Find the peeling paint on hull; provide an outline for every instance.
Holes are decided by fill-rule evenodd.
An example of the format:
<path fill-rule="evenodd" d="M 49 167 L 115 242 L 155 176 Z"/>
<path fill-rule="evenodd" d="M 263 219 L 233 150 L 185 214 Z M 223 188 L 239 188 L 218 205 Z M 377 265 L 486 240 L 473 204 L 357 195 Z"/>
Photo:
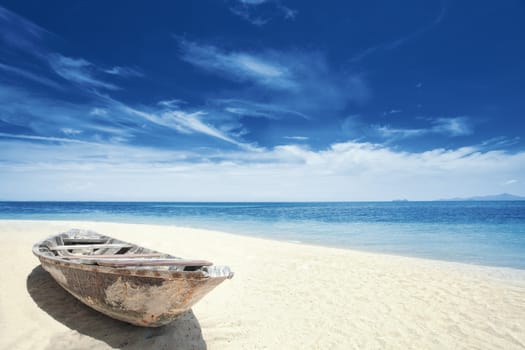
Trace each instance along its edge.
<path fill-rule="evenodd" d="M 179 315 L 188 310 L 206 294 L 228 277 L 216 278 L 192 278 L 188 279 L 182 278 L 164 279 L 156 277 L 122 276 L 115 274 L 88 271 L 42 262 L 42 265 L 61 286 L 85 304 L 113 318 L 139 326 L 156 327 L 170 323 Z"/>

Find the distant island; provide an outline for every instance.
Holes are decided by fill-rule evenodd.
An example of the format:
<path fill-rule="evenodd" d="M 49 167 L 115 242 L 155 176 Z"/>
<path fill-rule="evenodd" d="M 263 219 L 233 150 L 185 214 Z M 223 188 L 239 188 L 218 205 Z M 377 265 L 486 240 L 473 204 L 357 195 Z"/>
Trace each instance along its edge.
<path fill-rule="evenodd" d="M 438 200 L 440 201 L 521 201 L 525 200 L 525 197 L 519 196 L 514 195 L 506 193 L 505 193 L 494 195 L 478 196 L 466 198 L 459 198 L 443 199 Z"/>

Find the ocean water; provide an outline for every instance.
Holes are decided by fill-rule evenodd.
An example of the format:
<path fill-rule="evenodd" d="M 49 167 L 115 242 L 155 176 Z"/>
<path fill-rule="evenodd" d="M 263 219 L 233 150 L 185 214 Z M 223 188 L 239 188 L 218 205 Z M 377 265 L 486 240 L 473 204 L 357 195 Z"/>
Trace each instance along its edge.
<path fill-rule="evenodd" d="M 315 203 L 179 203 L 157 202 L 0 202 L 0 219 L 61 220 L 81 220 L 174 225 L 218 230 L 259 237 L 321 245 L 476 264 L 525 269 L 525 201 L 470 202 L 355 202 Z"/>

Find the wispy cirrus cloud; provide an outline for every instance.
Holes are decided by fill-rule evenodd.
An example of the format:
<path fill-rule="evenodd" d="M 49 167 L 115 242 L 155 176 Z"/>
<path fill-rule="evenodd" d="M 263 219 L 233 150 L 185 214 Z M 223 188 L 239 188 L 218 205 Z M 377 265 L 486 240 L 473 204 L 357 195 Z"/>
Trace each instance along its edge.
<path fill-rule="evenodd" d="M 285 136 L 284 138 L 286 139 L 300 141 L 306 141 L 310 138 L 309 137 L 303 136 Z"/>
<path fill-rule="evenodd" d="M 120 103 L 121 108 L 127 112 L 145 119 L 155 124 L 160 125 L 175 130 L 180 133 L 187 134 L 203 134 L 235 145 L 245 149 L 255 149 L 252 145 L 238 140 L 234 138 L 218 128 L 204 121 L 203 118 L 207 113 L 201 111 L 193 112 L 189 112 L 182 110 L 174 110 L 154 112 L 146 112 L 121 104 Z"/>
<path fill-rule="evenodd" d="M 30 21 L 0 6 L 0 43 L 5 44 L 0 46 L 0 52 L 4 51 L 13 57 L 18 55 L 34 62 L 33 70 L 25 69 L 11 65 L 0 63 L 0 70 L 11 73 L 44 85 L 57 89 L 65 88 L 59 83 L 43 75 L 43 71 L 51 68 L 52 72 L 64 79 L 82 88 L 98 88 L 110 90 L 116 90 L 120 89 L 117 85 L 106 80 L 103 74 L 124 77 L 140 77 L 144 74 L 136 68 L 117 66 L 110 68 L 100 67 L 82 58 L 74 58 L 65 56 L 49 48 L 44 42 L 56 39 L 55 35 Z"/>
<path fill-rule="evenodd" d="M 412 32 L 392 40 L 368 47 L 357 53 L 352 57 L 350 58 L 349 63 L 356 63 L 361 61 L 367 57 L 382 51 L 387 51 L 396 49 L 408 42 L 416 39 L 420 37 L 427 32 L 442 22 L 446 14 L 447 10 L 445 3 L 442 3 L 441 7 L 438 13 L 434 19 L 427 24 L 423 26 L 416 29 Z M 419 89 L 422 86 L 421 83 L 417 83 Z"/>
<path fill-rule="evenodd" d="M 228 113 L 241 116 L 242 117 L 249 117 L 273 119 L 294 118 L 311 119 L 311 117 L 305 114 L 279 105 L 268 103 L 264 103 L 240 99 L 216 99 L 209 101 L 212 105 L 217 107 Z"/>
<path fill-rule="evenodd" d="M 144 143 L 154 145 L 158 142 L 162 143 L 171 138 L 177 138 L 181 135 L 191 135 L 198 142 L 204 145 L 203 138 L 216 139 L 246 149 L 256 149 L 252 144 L 243 140 L 235 129 L 240 126 L 215 118 L 209 118 L 205 110 L 185 109 L 170 102 L 161 106 L 132 106 L 97 92 L 93 92 L 91 100 L 84 103 L 71 103 L 33 94 L 23 89 L 7 86 L 0 86 L 0 131 L 10 131 L 0 135 L 7 138 L 10 133 L 36 141 L 62 140 L 65 135 L 80 142 L 100 142 L 119 143 L 136 142 L 135 137 L 141 138 Z"/>
<path fill-rule="evenodd" d="M 81 134 L 84 131 L 72 128 L 61 128 L 60 131 L 66 135 L 69 136 L 73 136 Z"/>
<path fill-rule="evenodd" d="M 159 113 L 154 113 L 146 112 L 127 106 L 123 106 L 124 110 L 132 114 L 143 118 L 149 121 L 159 125 L 174 129 L 181 133 L 188 134 L 196 132 L 203 133 L 230 142 L 235 143 L 235 141 L 217 131 L 216 129 L 202 122 L 199 118 L 204 114 L 201 112 L 187 113 L 181 110 L 171 111 L 166 111 Z"/>
<path fill-rule="evenodd" d="M 104 116 L 108 115 L 108 110 L 104 108 L 95 107 L 90 110 L 89 114 L 95 116 Z"/>
<path fill-rule="evenodd" d="M 46 37 L 53 36 L 50 32 L 1 6 L 0 7 L 0 41 L 2 41 L 9 47 L 26 52 L 30 51 L 35 55 L 39 55 L 44 48 L 39 43 Z"/>
<path fill-rule="evenodd" d="M 139 125 L 148 122 L 156 126 L 160 126 L 166 131 L 174 131 L 179 134 L 192 135 L 200 135 L 224 141 L 244 149 L 256 149 L 253 145 L 237 138 L 235 136 L 231 129 L 224 125 L 215 125 L 211 123 L 207 117 L 208 113 L 204 110 L 185 108 L 180 107 L 185 104 L 178 100 L 163 101 L 152 106 L 144 106 L 140 107 L 132 106 L 112 98 L 109 96 L 98 93 L 99 101 L 106 106 L 105 111 L 113 116 L 122 118 L 124 124 L 132 123 Z M 217 122 L 216 118 L 210 118 L 215 120 Z M 140 118 L 138 121 L 136 117 Z"/>
<path fill-rule="evenodd" d="M 504 185 L 506 186 L 515 184 L 519 181 L 515 179 L 509 179 L 511 180 L 507 180 L 503 182 L 503 186 Z"/>
<path fill-rule="evenodd" d="M 132 118 L 123 113 L 114 113 L 110 119 L 101 111 L 107 111 L 100 107 L 105 101 L 89 99 L 82 103 L 61 100 L 13 86 L 0 85 L 0 131 L 5 133 L 22 134 L 39 137 L 61 137 L 66 136 L 88 142 L 113 139 L 117 137 L 130 137 L 135 133 L 140 131 L 138 125 L 133 123 Z M 93 108 L 93 104 L 100 106 Z"/>
<path fill-rule="evenodd" d="M 48 60 L 51 67 L 56 73 L 64 79 L 76 84 L 78 84 L 84 87 L 93 88 L 102 88 L 110 90 L 117 90 L 120 88 L 111 83 L 104 81 L 100 78 L 97 77 L 98 69 L 93 63 L 81 58 L 72 58 L 60 55 L 55 53 L 48 56 Z"/>
<path fill-rule="evenodd" d="M 265 86 L 276 89 L 295 89 L 295 83 L 292 75 L 289 69 L 278 62 L 270 59 L 261 55 L 256 55 L 244 52 L 228 52 L 212 45 L 203 45 L 184 40 L 180 40 L 181 58 L 185 61 L 193 65 L 211 72 L 216 73 L 241 82 L 249 82 Z"/>
<path fill-rule="evenodd" d="M 372 129 L 381 136 L 388 139 L 401 139 L 414 137 L 418 137 L 430 134 L 439 134 L 451 137 L 465 136 L 470 135 L 474 132 L 473 128 L 468 117 L 462 116 L 463 117 L 447 118 L 438 118 L 430 120 L 431 124 L 428 128 L 394 128 L 389 126 L 381 125 L 372 126 Z"/>
<path fill-rule="evenodd" d="M 399 109 L 390 109 L 390 110 L 383 112 L 383 116 L 389 115 L 402 113 L 403 111 Z"/>
<path fill-rule="evenodd" d="M 445 134 L 452 136 L 462 136 L 469 135 L 473 133 L 473 129 L 470 121 L 468 117 L 462 116 L 461 117 L 449 118 L 438 118 L 433 121 L 434 126 L 432 127 L 432 131 Z"/>
<path fill-rule="evenodd" d="M 228 91 L 238 99 L 250 100 L 260 104 L 268 104 L 276 106 L 283 110 L 306 116 L 316 117 L 321 114 L 332 113 L 341 109 L 350 103 L 360 104 L 368 100 L 371 93 L 367 83 L 362 75 L 339 71 L 331 66 L 321 53 L 295 51 L 285 52 L 273 50 L 245 51 L 228 51 L 213 45 L 207 45 L 180 39 L 181 59 L 205 71 L 222 77 L 228 80 L 239 83 L 240 87 L 247 86 L 252 90 L 242 89 L 235 91 Z M 278 94 L 273 93 L 261 101 L 261 89 L 273 92 L 278 91 Z M 221 97 L 227 99 L 233 97 Z"/>
<path fill-rule="evenodd" d="M 381 136 L 381 137 L 386 138 L 391 140 L 394 139 L 399 140 L 397 139 L 402 139 L 421 136 L 429 133 L 431 129 L 420 129 L 398 128 L 394 128 L 389 126 L 381 125 L 376 125 L 371 128 Z"/>
<path fill-rule="evenodd" d="M 108 69 L 104 69 L 103 71 L 108 74 L 125 77 L 143 77 L 144 75 L 142 72 L 137 69 L 128 67 L 116 66 L 113 67 Z"/>
<path fill-rule="evenodd" d="M 297 11 L 288 7 L 283 5 L 280 0 L 232 0 L 231 3 L 230 11 L 234 14 L 256 26 L 262 26 L 274 19 L 279 17 L 288 20 L 296 19 Z"/>
<path fill-rule="evenodd" d="M 179 99 L 171 99 L 167 100 L 162 100 L 157 102 L 157 105 L 162 107 L 169 108 L 178 108 L 183 105 L 186 105 L 187 103 L 186 101 Z"/>
<path fill-rule="evenodd" d="M 1 63 L 0 64 L 0 70 L 13 74 L 38 83 L 58 90 L 62 90 L 62 86 L 53 80 L 28 70 L 15 67 Z"/>
<path fill-rule="evenodd" d="M 96 143 L 77 139 L 58 137 L 48 136 L 30 135 L 20 134 L 6 133 L 0 132 L 0 138 L 8 138 L 25 140 L 40 141 L 50 142 L 69 143 L 92 144 Z M 68 135 L 72 135 L 68 129 L 64 129 L 67 131 L 61 130 Z M 81 132 L 77 132 L 77 134 L 79 133 Z"/>

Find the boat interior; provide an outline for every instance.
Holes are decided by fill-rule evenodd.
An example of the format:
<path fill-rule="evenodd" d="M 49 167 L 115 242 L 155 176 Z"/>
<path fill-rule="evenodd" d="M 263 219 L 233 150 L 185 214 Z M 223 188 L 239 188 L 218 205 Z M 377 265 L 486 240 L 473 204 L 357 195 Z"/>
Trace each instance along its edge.
<path fill-rule="evenodd" d="M 178 271 L 194 271 L 206 266 L 211 266 L 213 263 L 203 260 L 192 260 L 184 259 L 143 247 L 118 240 L 111 237 L 105 236 L 92 231 L 74 229 L 49 238 L 40 243 L 35 246 L 35 254 L 50 258 L 63 260 L 73 263 L 107 266 L 118 268 L 137 268 L 146 269 Z"/>

